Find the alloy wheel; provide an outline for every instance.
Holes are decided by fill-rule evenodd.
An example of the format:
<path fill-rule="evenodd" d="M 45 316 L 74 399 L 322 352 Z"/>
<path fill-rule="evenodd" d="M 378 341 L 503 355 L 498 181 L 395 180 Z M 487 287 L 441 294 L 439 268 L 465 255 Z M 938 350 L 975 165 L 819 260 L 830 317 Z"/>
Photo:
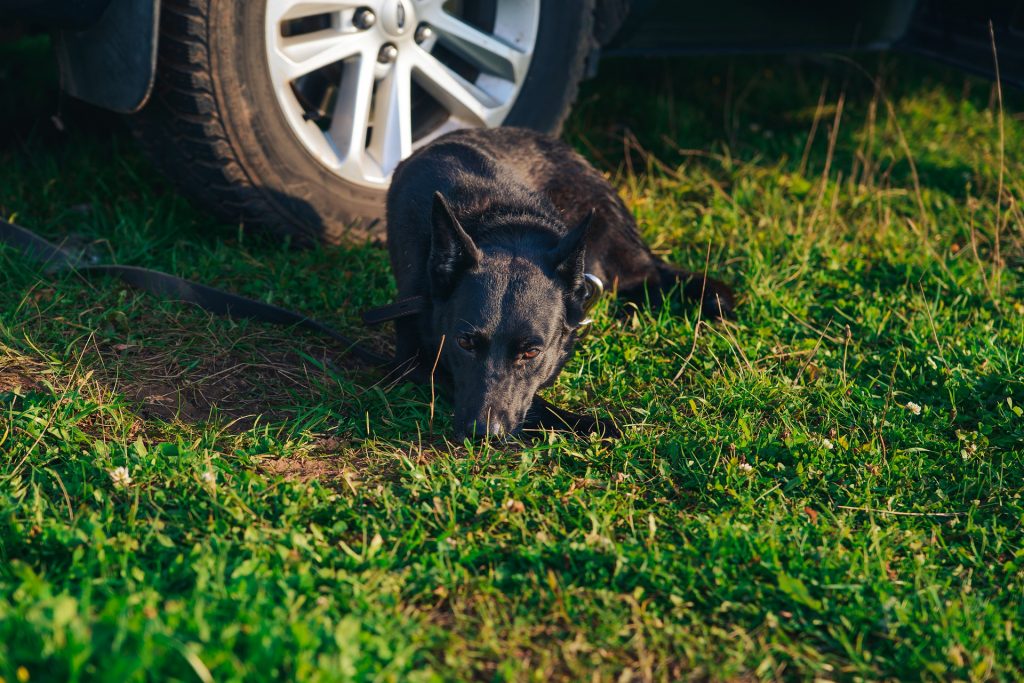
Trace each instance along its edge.
<path fill-rule="evenodd" d="M 266 49 L 269 72 L 276 97 L 289 125 L 309 153 L 332 172 L 359 186 L 385 188 L 396 165 L 415 149 L 446 132 L 463 127 L 491 127 L 500 125 L 513 105 L 528 72 L 536 43 L 541 0 L 484 0 L 457 2 L 446 0 L 266 0 Z"/>

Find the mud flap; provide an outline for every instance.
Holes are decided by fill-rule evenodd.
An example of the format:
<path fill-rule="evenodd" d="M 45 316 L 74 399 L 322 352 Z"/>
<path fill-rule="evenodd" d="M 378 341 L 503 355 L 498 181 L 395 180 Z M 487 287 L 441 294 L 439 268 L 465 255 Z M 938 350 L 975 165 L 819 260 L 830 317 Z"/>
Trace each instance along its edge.
<path fill-rule="evenodd" d="M 60 70 L 62 88 L 72 96 L 98 106 L 122 113 L 133 113 L 141 109 L 148 99 L 152 89 L 155 75 L 159 5 L 159 0 L 112 0 L 97 23 L 81 30 L 64 30 L 57 33 L 55 43 Z"/>

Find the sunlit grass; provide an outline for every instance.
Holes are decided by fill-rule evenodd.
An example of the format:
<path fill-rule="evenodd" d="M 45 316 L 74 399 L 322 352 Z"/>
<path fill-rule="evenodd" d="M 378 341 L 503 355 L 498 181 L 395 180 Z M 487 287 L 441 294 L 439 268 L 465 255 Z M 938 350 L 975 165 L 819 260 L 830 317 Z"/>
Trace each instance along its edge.
<path fill-rule="evenodd" d="M 586 86 L 565 134 L 615 180 L 654 248 L 685 268 L 711 271 L 734 285 L 742 300 L 736 323 L 709 327 L 682 305 L 658 312 L 602 300 L 595 330 L 548 396 L 559 403 L 615 417 L 626 436 L 613 446 L 561 435 L 513 445 L 449 443 L 447 405 L 422 388 L 384 384 L 316 337 L 221 319 L 102 280 L 49 279 L 27 261 L 0 250 L 0 675 L 15 680 L 241 679 L 343 680 L 793 678 L 1015 678 L 1024 667 L 1022 640 L 1024 428 L 1024 282 L 1021 278 L 1024 135 L 1019 95 L 1006 93 L 1003 150 L 991 84 L 904 59 L 817 64 L 757 59 L 604 64 L 602 77 Z M 54 237 L 68 237 L 117 262 L 156 267 L 294 308 L 358 331 L 358 311 L 393 296 L 385 252 L 372 246 L 287 251 L 272 239 L 212 220 L 165 185 L 113 120 L 64 104 L 62 133 L 50 121 L 58 107 L 51 75 L 44 97 L 33 79 L 47 74 L 45 42 L 0 48 L 1 109 L 15 134 L 0 150 L 0 213 Z M 999 158 L 1005 158 L 1002 204 L 998 203 Z"/>

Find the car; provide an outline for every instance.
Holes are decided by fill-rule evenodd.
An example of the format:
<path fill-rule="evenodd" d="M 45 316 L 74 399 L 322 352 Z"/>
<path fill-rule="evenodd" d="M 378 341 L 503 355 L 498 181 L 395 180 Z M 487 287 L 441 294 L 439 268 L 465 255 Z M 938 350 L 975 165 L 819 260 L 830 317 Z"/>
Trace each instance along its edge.
<path fill-rule="evenodd" d="M 515 125 L 557 134 L 569 112 L 581 81 L 595 73 L 599 58 L 627 55 L 819 51 L 896 48 L 925 54 L 991 75 L 994 69 L 993 42 L 998 48 L 1003 81 L 1020 85 L 1024 79 L 1024 3 L 1020 0 L 864 0 L 854 3 L 825 3 L 814 0 L 721 0 L 713 4 L 679 0 L 217 0 L 0 0 L 0 21 L 53 30 L 63 89 L 75 97 L 122 114 L 144 148 L 169 177 L 225 220 L 264 225 L 286 234 L 332 242 L 380 237 L 385 193 L 393 170 L 403 158 L 447 132 L 461 127 Z"/>

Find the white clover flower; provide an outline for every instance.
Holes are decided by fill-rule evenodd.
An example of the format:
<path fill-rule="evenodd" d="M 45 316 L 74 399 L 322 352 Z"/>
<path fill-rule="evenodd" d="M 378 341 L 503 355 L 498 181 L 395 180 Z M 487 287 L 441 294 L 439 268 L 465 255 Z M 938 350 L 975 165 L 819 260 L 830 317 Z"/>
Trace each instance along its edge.
<path fill-rule="evenodd" d="M 827 450 L 833 450 L 834 446 L 833 442 L 827 438 L 821 438 L 821 445 Z"/>
<path fill-rule="evenodd" d="M 108 473 L 115 488 L 119 489 L 123 489 L 127 488 L 131 485 L 132 481 L 129 471 L 126 467 L 121 466 L 110 470 L 109 469 Z"/>
<path fill-rule="evenodd" d="M 905 408 L 915 415 L 920 415 L 922 411 L 922 407 L 918 404 L 914 402 L 908 402 L 905 404 Z"/>
<path fill-rule="evenodd" d="M 215 471 L 211 470 L 207 470 L 202 473 L 201 478 L 204 486 L 211 491 L 216 490 L 217 480 L 217 476 Z"/>
<path fill-rule="evenodd" d="M 741 472 L 748 473 L 754 469 L 753 466 L 746 462 L 742 462 L 738 464 L 738 468 Z"/>
<path fill-rule="evenodd" d="M 598 547 L 608 549 L 614 547 L 614 542 L 610 538 L 595 531 L 587 533 L 584 540 L 587 546 Z"/>

